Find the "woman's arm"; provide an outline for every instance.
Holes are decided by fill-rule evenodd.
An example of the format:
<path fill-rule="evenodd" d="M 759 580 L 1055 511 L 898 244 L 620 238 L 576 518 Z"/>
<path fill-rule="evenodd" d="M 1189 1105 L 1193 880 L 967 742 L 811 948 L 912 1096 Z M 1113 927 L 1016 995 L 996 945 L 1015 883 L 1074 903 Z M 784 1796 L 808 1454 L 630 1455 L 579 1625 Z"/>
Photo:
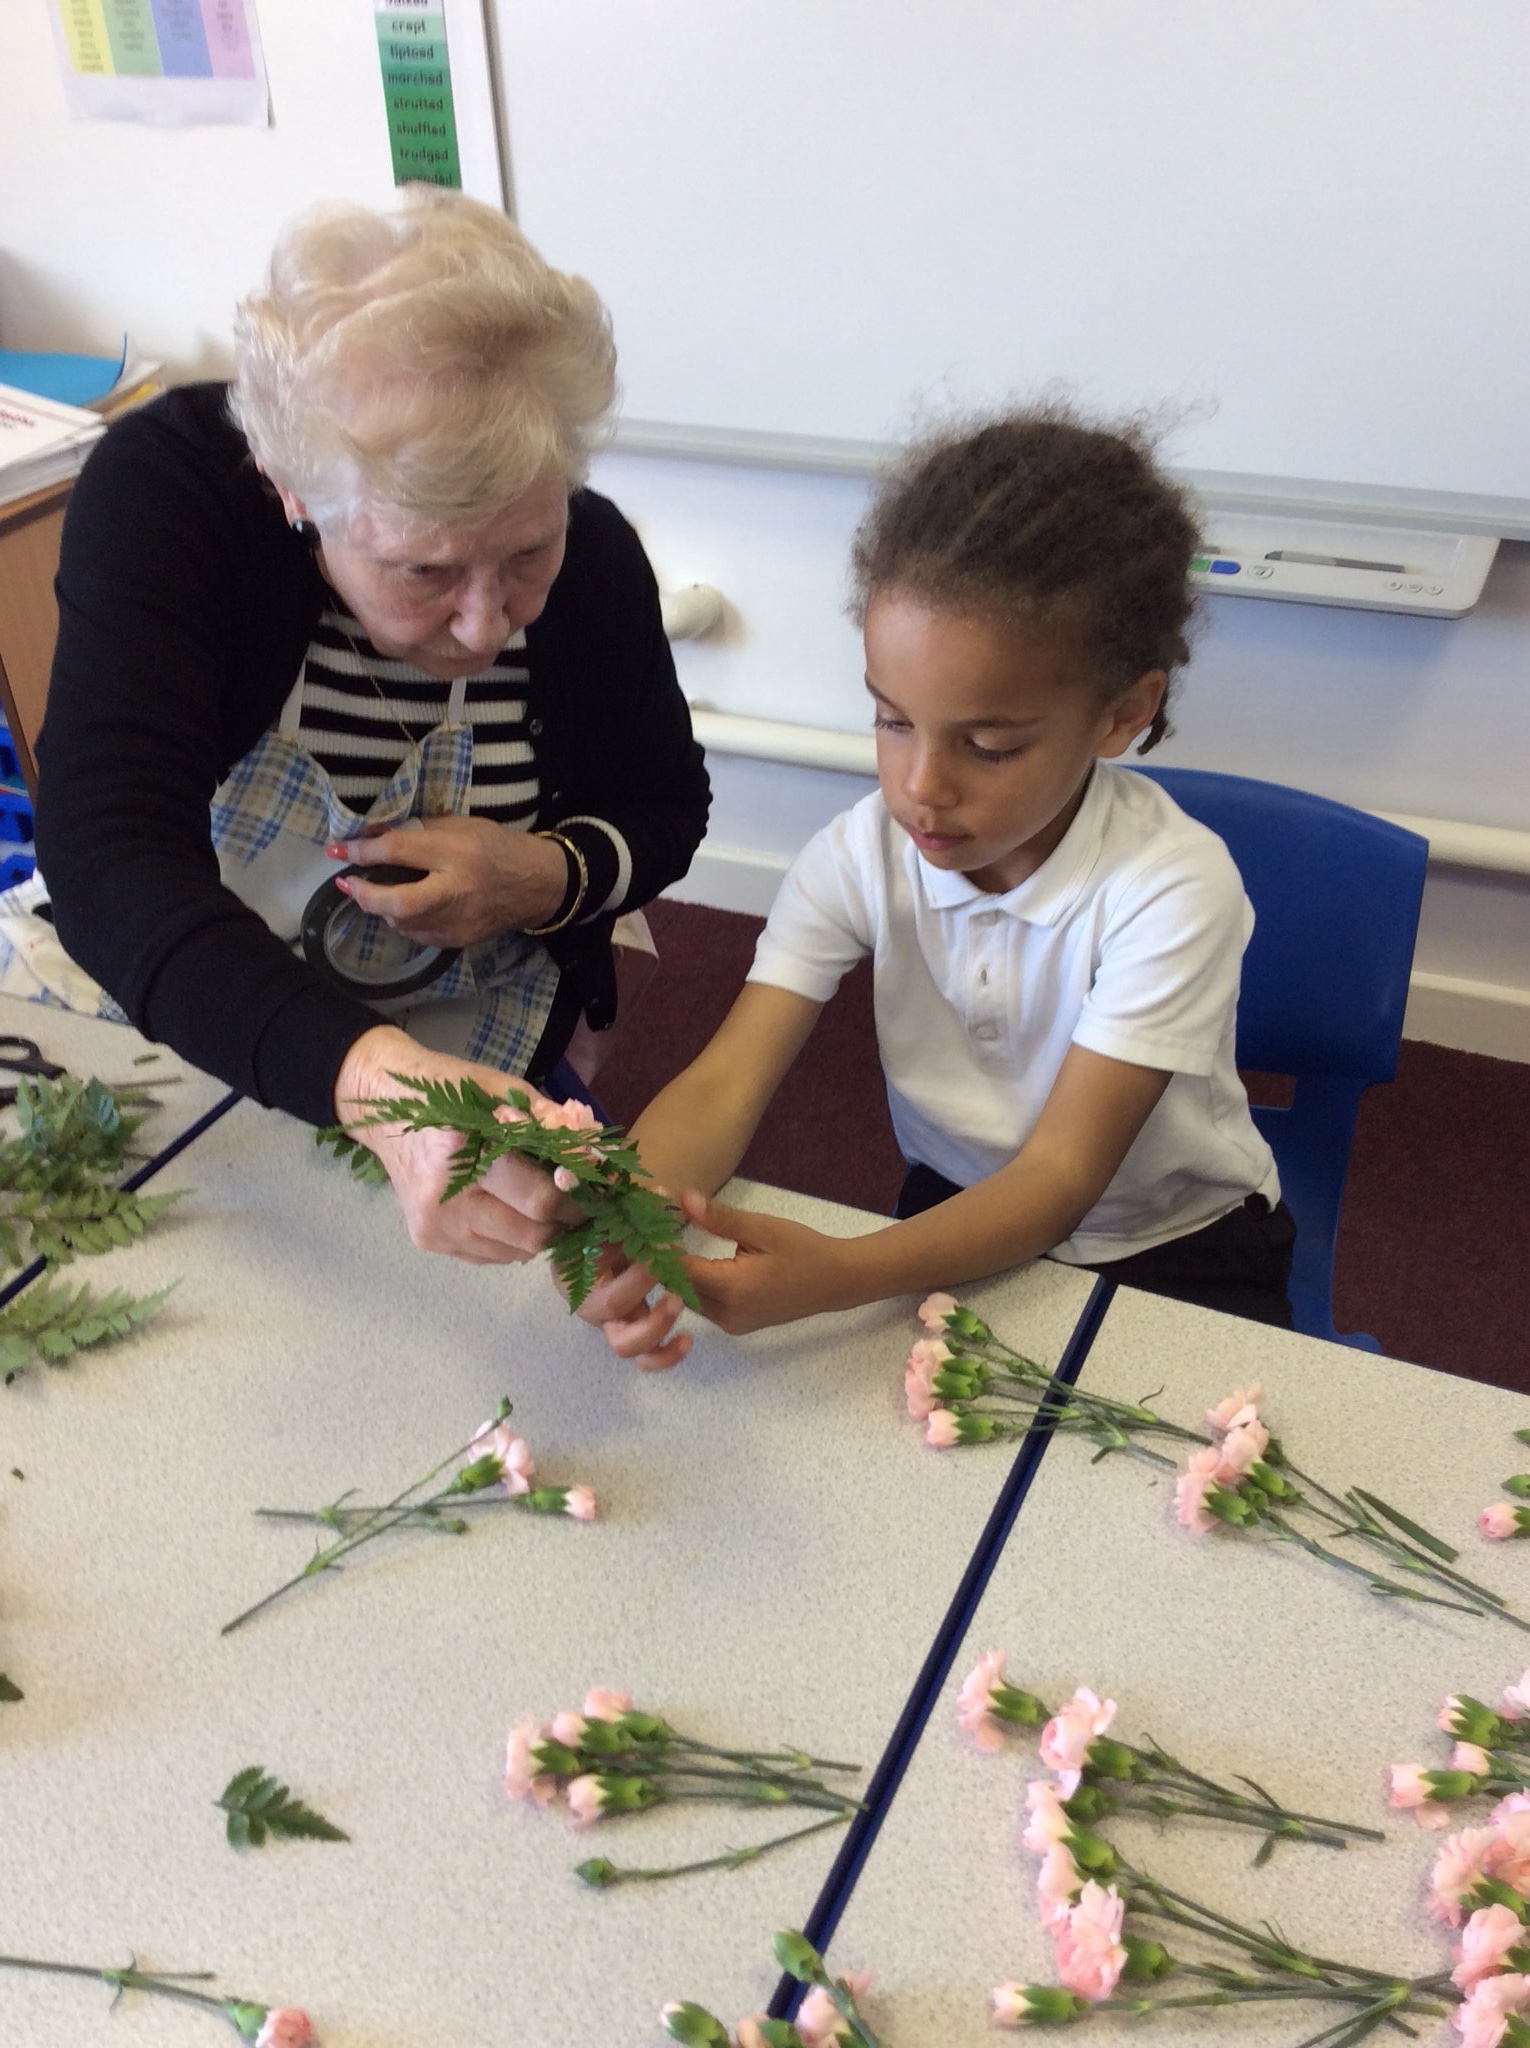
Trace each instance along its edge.
<path fill-rule="evenodd" d="M 684 1210 L 698 1226 L 736 1242 L 737 1253 L 729 1260 L 688 1259 L 686 1266 L 708 1318 L 735 1334 L 814 1314 L 986 1277 L 1038 1256 L 1065 1240 L 1104 1193 L 1170 1079 L 1168 1071 L 1131 1065 L 1075 1046 L 1069 1050 L 1029 1140 L 1006 1166 L 928 1212 L 853 1239 L 831 1238 L 779 1218 L 748 1213 L 707 1200 L 705 1187 L 685 1196 Z"/>

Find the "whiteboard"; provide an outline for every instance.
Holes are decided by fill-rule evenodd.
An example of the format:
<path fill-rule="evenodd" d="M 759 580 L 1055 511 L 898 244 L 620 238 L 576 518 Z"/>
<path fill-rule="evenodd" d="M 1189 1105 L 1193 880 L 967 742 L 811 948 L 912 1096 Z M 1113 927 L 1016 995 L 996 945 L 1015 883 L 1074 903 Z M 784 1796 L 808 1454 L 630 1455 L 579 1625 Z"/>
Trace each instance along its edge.
<path fill-rule="evenodd" d="M 1056 380 L 1089 409 L 1166 408 L 1180 420 L 1167 452 L 1189 471 L 1270 482 L 1278 498 L 1410 505 L 1438 520 L 1473 511 L 1496 532 L 1530 531 L 1530 114 L 1530 8 L 1521 0 L 829 0 L 492 0 L 517 218 L 551 261 L 591 277 L 613 310 L 628 419 L 702 431 L 693 446 L 788 436 L 828 445 L 895 441 L 929 412 L 1029 396 Z"/>

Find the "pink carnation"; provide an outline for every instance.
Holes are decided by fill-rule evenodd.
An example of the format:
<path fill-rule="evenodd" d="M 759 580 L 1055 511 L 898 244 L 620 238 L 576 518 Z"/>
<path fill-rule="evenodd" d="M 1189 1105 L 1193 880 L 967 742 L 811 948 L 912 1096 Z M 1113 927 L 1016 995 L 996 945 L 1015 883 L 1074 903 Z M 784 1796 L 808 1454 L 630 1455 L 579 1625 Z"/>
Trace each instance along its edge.
<path fill-rule="evenodd" d="M 932 1292 L 920 1305 L 917 1313 L 920 1321 L 925 1329 L 933 1333 L 944 1329 L 946 1316 L 959 1305 L 950 1293 Z"/>
<path fill-rule="evenodd" d="M 976 1748 L 987 1753 L 997 1752 L 1004 1746 L 1003 1732 L 989 1711 L 990 1696 L 994 1687 L 1005 1683 L 1005 1652 L 993 1651 L 984 1654 L 963 1683 L 958 1699 L 957 1718 L 962 1729 L 973 1737 Z"/>
<path fill-rule="evenodd" d="M 1488 1977 L 1480 1982 L 1453 2015 L 1453 2022 L 1462 2037 L 1462 2048 L 1497 2048 L 1503 2037 L 1508 2015 L 1523 2011 L 1530 2002 L 1530 1976 L 1511 1974 Z"/>
<path fill-rule="evenodd" d="M 560 1103 L 544 1100 L 536 1106 L 534 1113 L 536 1122 L 544 1129 L 553 1130 L 586 1131 L 600 1128 L 600 1122 L 587 1103 L 575 1100 Z"/>
<path fill-rule="evenodd" d="M 1530 1811 L 1520 1808 L 1500 1815 L 1496 1810 L 1492 1818 L 1499 1845 L 1492 1862 L 1492 1874 L 1508 1884 L 1523 1896 L 1530 1896 Z"/>
<path fill-rule="evenodd" d="M 1453 1747 L 1450 1759 L 1450 1769 L 1484 1778 L 1492 1775 L 1493 1768 L 1492 1761 L 1486 1750 L 1479 1745 L 1465 1741 L 1457 1741 Z"/>
<path fill-rule="evenodd" d="M 1223 1440 L 1216 1474 L 1220 1484 L 1234 1485 L 1246 1475 L 1252 1466 L 1262 1458 L 1269 1441 L 1268 1431 L 1256 1417 L 1229 1428 Z"/>
<path fill-rule="evenodd" d="M 566 1489 L 564 1512 L 571 1517 L 586 1522 L 590 1522 L 597 1518 L 597 1500 L 594 1491 L 587 1486 L 576 1486 Z"/>
<path fill-rule="evenodd" d="M 529 1798 L 542 1805 L 550 1804 L 556 1797 L 556 1781 L 552 1776 L 537 1773 L 532 1751 L 541 1738 L 535 1717 L 528 1714 L 511 1729 L 507 1744 L 505 1783 L 508 1795 L 513 1798 Z"/>
<path fill-rule="evenodd" d="M 1505 1540 L 1516 1536 L 1519 1530 L 1518 1511 L 1514 1504 L 1501 1501 L 1483 1509 L 1478 1515 L 1478 1526 L 1482 1535 L 1493 1540 Z"/>
<path fill-rule="evenodd" d="M 825 1990 L 815 1987 L 808 1992 L 799 2009 L 794 2023 L 807 2048 L 827 2048 L 827 2044 L 852 2039 L 843 2015 Z M 863 1970 L 843 1973 L 843 1979 L 857 2001 L 863 1997 L 870 1981 L 870 1971 Z"/>
<path fill-rule="evenodd" d="M 1074 1900 L 1079 1894 L 1082 1880 L 1065 1843 L 1058 1841 L 1045 1852 L 1037 1880 L 1037 1890 L 1040 1919 L 1044 1928 L 1055 1929 L 1065 1921 Z"/>
<path fill-rule="evenodd" d="M 571 1749 L 578 1749 L 583 1743 L 586 1725 L 586 1716 L 570 1710 L 560 1710 L 549 1725 L 549 1733 L 553 1740 Z"/>
<path fill-rule="evenodd" d="M 532 1121 L 530 1113 L 509 1103 L 504 1103 L 497 1106 L 493 1113 L 495 1120 L 508 1125 Z"/>
<path fill-rule="evenodd" d="M 1501 1828 L 1510 1815 L 1530 1811 L 1530 1794 L 1523 1792 L 1512 1792 L 1501 1799 L 1490 1812 L 1489 1819 L 1491 1825 Z"/>
<path fill-rule="evenodd" d="M 1461 1927 L 1463 1919 L 1463 1898 L 1484 1875 L 1495 1875 L 1502 1852 L 1501 1838 L 1494 1828 L 1468 1829 L 1451 1836 L 1444 1842 L 1431 1874 L 1429 1908 L 1432 1914 L 1448 1926 Z"/>
<path fill-rule="evenodd" d="M 596 1687 L 587 1692 L 583 1708 L 584 1715 L 589 1719 L 614 1722 L 633 1709 L 632 1695 L 625 1691 Z"/>
<path fill-rule="evenodd" d="M 1526 1670 L 1517 1682 L 1506 1687 L 1503 1693 L 1502 1715 L 1508 1719 L 1523 1719 L 1530 1715 L 1530 1670 Z"/>
<path fill-rule="evenodd" d="M 1014 2029 L 1029 2023 L 1032 2008 L 1025 1994 L 1028 1987 L 1012 1980 L 992 1988 L 990 1996 L 990 2012 L 992 2022 L 996 2027 Z"/>
<path fill-rule="evenodd" d="M 256 2039 L 255 2048 L 307 2048 L 317 2039 L 307 2013 L 298 2008 L 284 2007 L 269 2009 Z"/>
<path fill-rule="evenodd" d="M 1248 1386 L 1237 1388 L 1222 1401 L 1205 1412 L 1205 1422 L 1212 1431 L 1220 1435 L 1257 1419 L 1257 1405 L 1264 1395 L 1263 1383 L 1255 1382 Z"/>
<path fill-rule="evenodd" d="M 1063 1798 L 1071 1797 L 1078 1787 L 1091 1742 L 1108 1731 L 1117 1710 L 1114 1700 L 1102 1702 L 1089 1688 L 1077 1688 L 1072 1700 L 1062 1706 L 1043 1729 L 1038 1749 L 1042 1762 L 1057 1774 Z"/>
<path fill-rule="evenodd" d="M 469 1463 L 485 1457 L 494 1457 L 500 1468 L 500 1482 L 513 1497 L 530 1493 L 537 1469 L 525 1440 L 513 1435 L 505 1423 L 489 1421 L 482 1425 L 472 1441 L 469 1452 Z"/>
<path fill-rule="evenodd" d="M 905 1370 L 904 1384 L 908 1413 L 913 1420 L 925 1420 L 939 1404 L 932 1383 L 935 1374 L 950 1356 L 950 1347 L 941 1340 L 924 1338 L 913 1345 Z"/>
<path fill-rule="evenodd" d="M 1181 1525 L 1197 1534 L 1205 1534 L 1216 1526 L 1216 1519 L 1204 1505 L 1205 1494 L 1218 1486 L 1221 1454 L 1217 1447 L 1209 1446 L 1190 1454 L 1185 1473 L 1180 1476 L 1175 1486 L 1175 1515 Z"/>
<path fill-rule="evenodd" d="M 1055 1787 L 1046 1779 L 1035 1779 L 1026 1784 L 1025 1799 L 1030 1818 L 1022 1837 L 1023 1846 L 1033 1853 L 1045 1856 L 1054 1844 L 1066 1841 L 1072 1829 L 1072 1823 L 1065 1812 Z"/>
<path fill-rule="evenodd" d="M 1079 1901 L 1056 1931 L 1057 1972 L 1064 1987 L 1093 2002 L 1109 1998 L 1114 1991 L 1128 1957 L 1120 1939 L 1125 1906 L 1114 1885 L 1106 1889 L 1092 1880 L 1084 1884 Z"/>
<path fill-rule="evenodd" d="M 1501 1971 L 1507 1954 L 1526 1938 L 1526 1930 L 1518 1915 L 1505 1905 L 1495 1904 L 1473 1912 L 1463 1931 L 1462 1939 L 1453 1952 L 1456 1966 L 1452 1972 L 1452 1979 L 1463 1992 L 1471 1993 L 1480 1981 Z"/>
<path fill-rule="evenodd" d="M 927 1443 L 936 1448 L 952 1448 L 959 1442 L 959 1428 L 956 1416 L 949 1409 L 937 1408 L 927 1418 L 925 1434 Z"/>
<path fill-rule="evenodd" d="M 1426 1779 L 1425 1767 L 1412 1764 L 1400 1764 L 1389 1767 L 1387 1773 L 1387 1798 L 1394 1809 L 1414 1812 L 1421 1826 L 1436 1827 L 1449 1824 L 1449 1811 L 1434 1801 L 1432 1790 Z M 1432 1815 L 1443 1816 L 1437 1820 Z"/>
<path fill-rule="evenodd" d="M 589 1826 L 601 1817 L 604 1807 L 604 1794 L 598 1775 L 586 1774 L 572 1780 L 568 1786 L 566 1795 L 575 1825 L 581 1827 Z"/>

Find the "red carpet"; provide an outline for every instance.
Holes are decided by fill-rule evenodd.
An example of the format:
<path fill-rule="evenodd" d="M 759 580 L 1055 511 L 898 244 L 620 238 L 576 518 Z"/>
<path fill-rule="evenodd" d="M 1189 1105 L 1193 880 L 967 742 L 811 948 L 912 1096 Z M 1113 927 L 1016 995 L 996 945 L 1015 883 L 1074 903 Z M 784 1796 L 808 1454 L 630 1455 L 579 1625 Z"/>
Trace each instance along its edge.
<path fill-rule="evenodd" d="M 1398 1078 L 1364 1097 L 1351 1161 L 1338 1245 L 1334 1308 L 1337 1327 L 1371 1331 L 1390 1355 L 1530 1393 L 1530 1261 L 1526 1249 L 1530 1196 L 1530 1066 L 1409 1042 L 1403 1046 Z M 769 1111 L 742 1167 L 754 1179 L 882 1213 L 889 1210 L 902 1174 L 885 1107 L 872 1021 L 869 967 L 848 977 Z M 727 1012 L 750 964 L 760 919 L 662 901 L 647 912 L 663 956 L 661 970 L 599 1078 L 598 1093 L 614 1118 L 629 1123 L 651 1095 L 698 1051 Z"/>

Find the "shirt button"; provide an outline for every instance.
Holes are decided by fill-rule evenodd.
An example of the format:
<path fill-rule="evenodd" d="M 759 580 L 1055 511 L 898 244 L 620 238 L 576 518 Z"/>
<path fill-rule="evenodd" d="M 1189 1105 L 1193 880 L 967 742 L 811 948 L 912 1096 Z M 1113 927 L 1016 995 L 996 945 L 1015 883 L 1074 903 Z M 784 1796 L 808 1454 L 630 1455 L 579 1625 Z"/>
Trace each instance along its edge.
<path fill-rule="evenodd" d="M 989 970 L 985 967 L 979 970 L 977 979 L 980 986 L 987 986 L 989 979 Z"/>
<path fill-rule="evenodd" d="M 982 1042 L 991 1042 L 999 1036 L 998 1028 L 990 1023 L 977 1028 L 975 1035 Z"/>
<path fill-rule="evenodd" d="M 992 926 L 997 921 L 998 913 L 990 910 L 976 914 L 972 921 L 975 926 L 982 927 Z"/>

